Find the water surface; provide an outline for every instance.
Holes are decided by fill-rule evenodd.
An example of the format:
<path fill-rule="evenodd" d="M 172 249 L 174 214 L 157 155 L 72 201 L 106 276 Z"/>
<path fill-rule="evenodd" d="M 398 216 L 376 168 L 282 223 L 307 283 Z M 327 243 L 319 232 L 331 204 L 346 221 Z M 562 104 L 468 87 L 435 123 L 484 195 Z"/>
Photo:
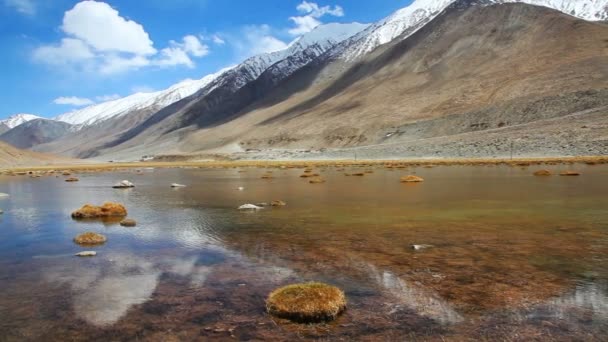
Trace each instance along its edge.
<path fill-rule="evenodd" d="M 338 340 L 605 340 L 608 323 L 608 166 L 551 166 L 554 171 L 573 168 L 583 173 L 580 177 L 533 177 L 534 168 L 445 166 L 432 168 L 387 169 L 376 167 L 316 169 L 328 182 L 315 185 L 300 177 L 301 169 L 272 169 L 273 179 L 260 179 L 267 170 L 260 168 L 222 169 L 168 169 L 82 174 L 78 183 L 65 183 L 62 177 L 1 177 L 0 191 L 12 195 L 0 202 L 0 279 L 0 341 L 134 340 L 161 341 L 224 339 L 257 340 L 323 339 Z M 267 294 L 276 287 L 300 281 L 322 281 L 344 288 L 349 302 L 347 312 L 330 324 L 300 325 L 274 319 L 265 314 L 264 303 Z M 105 201 L 123 202 L 139 226 L 129 229 L 110 222 L 76 222 L 69 213 L 86 203 L 100 204 Z M 72 243 L 73 236 L 86 231 L 97 231 L 109 237 L 105 245 L 85 250 L 97 250 L 97 257 L 82 259 L 72 255 L 84 249 Z M 289 206 L 252 213 L 235 210 L 240 204 L 266 202 L 283 199 Z M 416 173 L 427 180 L 419 184 L 400 184 L 399 176 Z M 133 180 L 137 188 L 117 191 L 109 186 L 123 179 Z M 346 177 L 345 172 L 374 171 L 362 177 Z M 431 248 L 415 251 L 412 244 L 428 244 Z M 187 188 L 171 189 L 169 183 L 185 183 Z"/>

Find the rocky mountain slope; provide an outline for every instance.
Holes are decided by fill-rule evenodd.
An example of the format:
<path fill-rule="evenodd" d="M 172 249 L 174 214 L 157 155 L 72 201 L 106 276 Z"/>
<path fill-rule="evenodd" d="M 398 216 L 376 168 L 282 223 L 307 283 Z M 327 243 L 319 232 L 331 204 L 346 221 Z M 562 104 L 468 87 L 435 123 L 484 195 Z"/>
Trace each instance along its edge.
<path fill-rule="evenodd" d="M 20 114 L 16 114 L 11 116 L 6 119 L 2 120 L 0 120 L 0 125 L 10 129 L 14 128 L 26 122 L 37 119 L 41 119 L 41 117 L 31 114 L 26 114 L 22 113 Z"/>
<path fill-rule="evenodd" d="M 325 24 L 291 44 L 288 49 L 253 57 L 234 67 L 223 70 L 194 84 L 176 86 L 178 89 L 189 89 L 166 94 L 166 101 L 158 94 L 150 97 L 138 95 L 70 113 L 57 118 L 75 124 L 75 131 L 53 142 L 34 147 L 41 150 L 88 158 L 104 155 L 104 158 L 137 159 L 144 154 L 227 152 L 233 153 L 250 149 L 333 149 L 351 153 L 349 150 L 374 146 L 398 152 L 398 155 L 458 155 L 454 146 L 460 146 L 458 136 L 467 145 L 456 149 L 474 157 L 504 154 L 511 133 L 530 143 L 529 153 L 607 153 L 601 114 L 608 85 L 607 24 L 602 22 L 608 18 L 608 0 L 417 0 L 409 6 L 372 25 L 350 24 Z M 587 120 L 595 122 L 593 132 L 581 132 L 591 142 L 583 144 L 583 139 L 566 136 L 561 148 L 543 148 L 543 140 L 550 127 L 565 125 L 563 132 Z M 578 123 L 569 123 L 560 118 L 577 117 Z M 537 123 L 549 120 L 546 127 Z"/>
<path fill-rule="evenodd" d="M 399 156 L 420 155 L 402 146 L 419 146 L 429 139 L 445 139 L 435 150 L 424 149 L 427 156 L 454 156 L 460 150 L 470 156 L 507 156 L 511 145 L 508 133 L 517 126 L 519 145 L 533 147 L 525 153 L 582 154 L 608 154 L 606 126 L 598 112 L 607 105 L 608 69 L 608 27 L 605 23 L 585 21 L 548 8 L 523 4 L 492 4 L 471 0 L 460 0 L 452 3 L 433 20 L 413 33 L 407 31 L 396 39 L 375 49 L 332 78 L 319 80 L 317 76 L 343 62 L 334 58 L 326 58 L 306 66 L 278 84 L 262 98 L 225 120 L 200 121 L 181 130 L 182 136 L 155 135 L 161 142 L 180 147 L 165 150 L 170 152 L 229 151 L 252 149 L 308 149 L 381 146 L 400 151 Z M 557 146 L 555 139 L 543 142 L 549 135 L 548 126 L 537 125 L 544 120 L 552 120 L 553 131 L 563 124 L 562 131 L 570 131 Z M 580 121 L 560 120 L 576 113 L 591 113 L 594 124 L 586 125 L 586 115 L 577 115 Z M 204 118 L 208 109 L 193 106 L 192 117 Z M 443 137 L 457 137 L 462 134 L 474 134 L 459 147 L 458 139 L 451 141 Z M 134 141 L 148 141 L 153 147 L 156 142 L 144 133 Z M 589 139 L 572 137 L 580 130 L 589 133 Z M 126 151 L 138 152 L 137 146 L 124 146 Z M 503 134 L 491 136 L 496 129 Z"/>
<path fill-rule="evenodd" d="M 10 145 L 0 141 L 0 169 L 5 168 L 23 166 L 43 165 L 61 163 L 67 163 L 74 162 L 74 160 L 63 157 L 59 157 L 47 154 L 33 152 L 26 150 L 18 149 Z"/>
<path fill-rule="evenodd" d="M 0 140 L 18 148 L 25 149 L 41 144 L 53 141 L 69 133 L 73 125 L 64 122 L 45 119 L 40 118 L 25 122 L 0 135 Z"/>
<path fill-rule="evenodd" d="M 351 24 L 334 24 L 322 25 L 293 42 L 287 49 L 251 57 L 239 65 L 214 74 L 207 83 L 194 94 L 165 107 L 149 108 L 131 108 L 122 115 L 115 115 L 100 127 L 99 121 L 84 132 L 76 132 L 50 144 L 36 146 L 37 150 L 64 154 L 81 157 L 93 157 L 103 153 L 105 149 L 110 148 L 134 137 L 144 130 L 160 130 L 156 134 L 160 135 L 201 120 L 221 120 L 225 118 L 215 114 L 229 115 L 251 102 L 253 98 L 263 96 L 263 90 L 259 89 L 243 91 L 242 89 L 265 73 L 272 75 L 273 82 L 283 79 L 313 60 L 338 43 L 348 38 L 367 27 L 365 24 L 355 23 Z M 193 115 L 192 106 L 196 108 L 207 107 L 210 113 L 203 116 Z M 123 120 L 130 120 L 130 124 L 125 124 Z M 68 121 L 64 116 L 57 119 Z M 165 122 L 161 127 L 156 125 L 161 122 Z M 112 129 L 119 126 L 121 130 Z M 120 122 L 114 119 L 123 118 Z M 147 114 L 142 116 L 142 111 Z"/>

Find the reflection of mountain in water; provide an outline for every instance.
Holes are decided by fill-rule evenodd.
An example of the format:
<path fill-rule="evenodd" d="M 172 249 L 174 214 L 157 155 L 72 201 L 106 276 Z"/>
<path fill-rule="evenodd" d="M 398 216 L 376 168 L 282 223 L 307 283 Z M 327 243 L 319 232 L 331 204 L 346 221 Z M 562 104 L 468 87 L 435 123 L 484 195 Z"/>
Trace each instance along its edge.
<path fill-rule="evenodd" d="M 409 283 L 389 271 L 381 271 L 371 264 L 368 265 L 370 272 L 370 276 L 374 278 L 378 285 L 391 296 L 396 299 L 398 305 L 403 305 L 421 315 L 435 320 L 443 324 L 449 324 L 458 323 L 463 320 L 462 316 L 452 308 L 450 304 L 432 291 Z"/>
<path fill-rule="evenodd" d="M 576 287 L 572 292 L 557 298 L 551 300 L 528 316 L 531 318 L 549 318 L 566 319 L 576 312 L 587 312 L 591 314 L 593 319 L 604 320 L 608 318 L 608 284 L 604 283 L 593 283 L 589 284 L 583 284 Z"/>

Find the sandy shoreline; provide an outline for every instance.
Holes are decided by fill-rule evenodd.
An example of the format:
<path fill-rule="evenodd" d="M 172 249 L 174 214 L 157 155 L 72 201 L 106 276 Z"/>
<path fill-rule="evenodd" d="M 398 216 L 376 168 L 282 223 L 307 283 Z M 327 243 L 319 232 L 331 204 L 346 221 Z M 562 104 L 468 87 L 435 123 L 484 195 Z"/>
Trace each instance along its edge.
<path fill-rule="evenodd" d="M 421 159 L 357 160 L 262 160 L 208 161 L 139 162 L 109 163 L 56 164 L 31 166 L 21 166 L 0 168 L 0 172 L 7 173 L 17 172 L 62 170 L 63 171 L 110 171 L 124 169 L 169 168 L 195 167 L 202 168 L 262 167 L 275 168 L 292 168 L 316 166 L 321 167 L 334 166 L 338 167 L 357 166 L 428 166 L 471 165 L 507 165 L 516 166 L 568 164 L 578 163 L 593 164 L 608 164 L 608 156 L 580 156 L 578 157 L 569 157 L 507 158 L 451 159 Z"/>

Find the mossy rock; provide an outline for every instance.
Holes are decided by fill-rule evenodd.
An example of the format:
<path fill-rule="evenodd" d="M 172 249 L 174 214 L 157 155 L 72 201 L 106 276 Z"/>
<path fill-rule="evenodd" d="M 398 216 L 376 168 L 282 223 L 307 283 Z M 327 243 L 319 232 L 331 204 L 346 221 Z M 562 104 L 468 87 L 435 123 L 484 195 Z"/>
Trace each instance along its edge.
<path fill-rule="evenodd" d="M 79 235 L 74 238 L 74 242 L 80 245 L 84 245 L 88 246 L 104 244 L 107 240 L 107 239 L 104 235 L 92 232 L 86 232 L 84 233 Z"/>
<path fill-rule="evenodd" d="M 267 312 L 274 316 L 291 320 L 295 322 L 304 323 L 314 323 L 335 320 L 346 308 L 346 298 L 344 292 L 336 287 L 322 283 L 310 282 L 312 283 L 295 284 L 282 287 L 272 292 L 269 296 L 266 302 Z"/>
<path fill-rule="evenodd" d="M 120 224 L 121 226 L 126 227 L 135 227 L 137 224 L 135 220 L 131 219 L 125 219 L 120 222 Z"/>
<path fill-rule="evenodd" d="M 122 217 L 127 216 L 127 212 L 126 208 L 122 205 L 117 203 L 110 202 L 106 202 L 101 206 L 95 206 L 87 204 L 81 208 L 75 211 L 71 214 L 72 218 L 79 219 L 105 218 L 110 217 Z"/>
<path fill-rule="evenodd" d="M 407 175 L 409 176 L 405 176 L 401 177 L 400 181 L 406 183 L 414 183 L 423 182 L 424 180 L 423 178 L 413 175 Z"/>

